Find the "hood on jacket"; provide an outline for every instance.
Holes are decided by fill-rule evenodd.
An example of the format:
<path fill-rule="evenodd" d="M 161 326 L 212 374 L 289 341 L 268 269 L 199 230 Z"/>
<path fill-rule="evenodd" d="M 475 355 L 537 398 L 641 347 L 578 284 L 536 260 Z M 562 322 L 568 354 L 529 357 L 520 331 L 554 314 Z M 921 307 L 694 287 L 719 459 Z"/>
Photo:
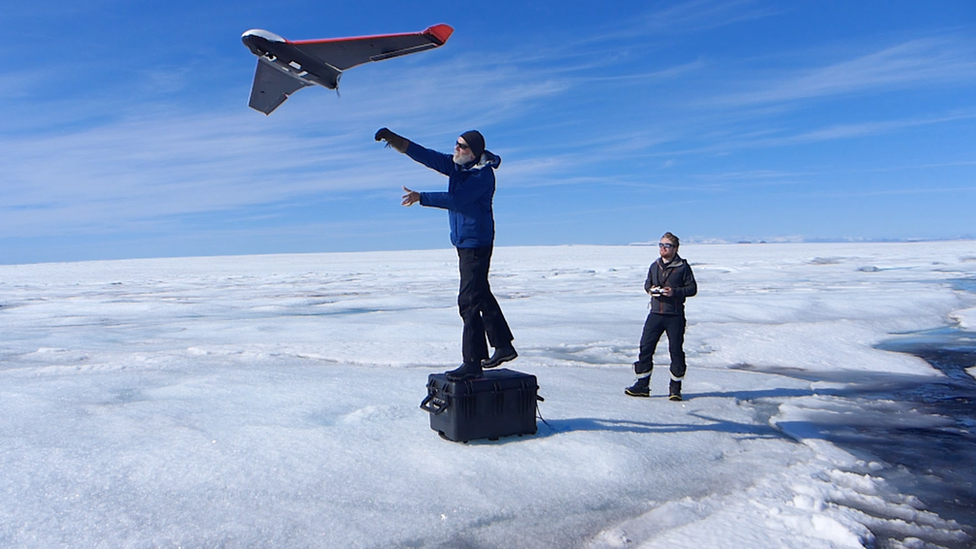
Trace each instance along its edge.
<path fill-rule="evenodd" d="M 666 264 L 663 262 L 663 258 L 658 258 L 657 260 L 663 269 L 675 268 L 682 266 L 685 262 L 681 257 L 676 254 L 672 261 Z"/>
<path fill-rule="evenodd" d="M 479 160 L 472 164 L 462 166 L 462 169 L 467 170 L 478 170 L 485 167 L 489 167 L 496 170 L 500 165 L 501 161 L 500 157 L 491 152 L 486 150 L 481 156 Z"/>

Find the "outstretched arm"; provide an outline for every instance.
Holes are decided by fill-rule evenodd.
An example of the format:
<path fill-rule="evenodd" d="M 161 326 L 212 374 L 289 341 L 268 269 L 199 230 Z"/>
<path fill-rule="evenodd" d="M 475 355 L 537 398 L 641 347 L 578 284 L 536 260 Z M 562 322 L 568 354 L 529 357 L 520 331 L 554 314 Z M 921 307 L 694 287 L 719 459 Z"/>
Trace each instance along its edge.
<path fill-rule="evenodd" d="M 394 133 L 387 128 L 384 127 L 377 131 L 374 137 L 375 141 L 386 141 L 387 145 L 402 153 L 406 153 L 408 146 L 409 148 L 410 141 Z"/>
<path fill-rule="evenodd" d="M 400 152 L 406 154 L 416 161 L 444 175 L 450 175 L 454 169 L 453 156 L 449 154 L 440 153 L 423 147 L 406 139 L 394 133 L 387 128 L 382 128 L 376 132 L 374 139 L 377 141 L 386 141 L 388 147 L 391 147 Z"/>
<path fill-rule="evenodd" d="M 487 196 L 490 204 L 490 197 L 494 190 L 495 184 L 494 175 L 490 169 L 486 168 L 472 174 L 461 184 L 447 192 L 428 192 L 420 193 L 421 206 L 434 207 L 462 212 L 470 212 L 472 208 L 477 208 L 476 204 Z M 411 152 L 415 149 L 411 146 Z"/>
<path fill-rule="evenodd" d="M 444 175 L 449 176 L 455 170 L 455 166 L 452 155 L 442 153 L 423 147 L 416 143 L 408 142 L 407 148 L 405 152 L 412 159 Z"/>
<path fill-rule="evenodd" d="M 420 193 L 409 189 L 404 186 L 403 190 L 407 193 L 402 196 L 402 206 L 408 207 L 420 201 L 421 197 Z"/>

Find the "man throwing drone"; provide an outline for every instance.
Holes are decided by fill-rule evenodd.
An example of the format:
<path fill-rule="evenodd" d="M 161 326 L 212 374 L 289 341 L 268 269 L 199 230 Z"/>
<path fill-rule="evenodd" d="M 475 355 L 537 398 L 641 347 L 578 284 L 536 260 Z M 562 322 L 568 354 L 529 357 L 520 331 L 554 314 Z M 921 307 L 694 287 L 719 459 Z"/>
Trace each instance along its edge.
<path fill-rule="evenodd" d="M 494 224 L 492 204 L 495 187 L 494 171 L 500 164 L 501 158 L 486 150 L 484 137 L 477 131 L 466 131 L 455 142 L 453 154 L 446 154 L 425 148 L 398 135 L 383 127 L 375 135 L 376 141 L 386 141 L 387 145 L 449 178 L 447 192 L 418 192 L 404 187 L 402 206 L 410 206 L 419 202 L 422 206 L 448 209 L 451 232 L 451 242 L 456 247 L 459 259 L 460 283 L 458 298 L 459 313 L 463 321 L 462 352 L 463 362 L 461 366 L 447 373 L 448 380 L 459 381 L 481 377 L 485 368 L 491 368 L 515 359 L 518 355 L 512 343 L 514 337 L 495 298 L 491 292 L 488 279 L 494 236 Z M 489 358 L 486 337 L 495 351 Z"/>

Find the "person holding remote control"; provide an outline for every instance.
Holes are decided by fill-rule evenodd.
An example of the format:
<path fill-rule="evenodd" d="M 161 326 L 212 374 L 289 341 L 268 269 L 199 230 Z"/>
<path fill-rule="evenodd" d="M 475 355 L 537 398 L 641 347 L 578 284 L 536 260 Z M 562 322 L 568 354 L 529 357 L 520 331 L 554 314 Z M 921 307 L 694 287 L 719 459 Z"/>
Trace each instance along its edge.
<path fill-rule="evenodd" d="M 665 232 L 659 243 L 659 258 L 651 264 L 644 285 L 645 291 L 651 296 L 650 311 L 645 322 L 640 343 L 638 361 L 633 364 L 638 381 L 624 390 L 627 395 L 638 397 L 650 397 L 650 379 L 653 368 L 653 354 L 662 335 L 667 332 L 671 360 L 670 369 L 669 400 L 681 401 L 682 382 L 686 371 L 683 343 L 686 324 L 684 304 L 686 298 L 697 294 L 697 285 L 690 265 L 678 255 L 679 238 L 670 232 Z"/>

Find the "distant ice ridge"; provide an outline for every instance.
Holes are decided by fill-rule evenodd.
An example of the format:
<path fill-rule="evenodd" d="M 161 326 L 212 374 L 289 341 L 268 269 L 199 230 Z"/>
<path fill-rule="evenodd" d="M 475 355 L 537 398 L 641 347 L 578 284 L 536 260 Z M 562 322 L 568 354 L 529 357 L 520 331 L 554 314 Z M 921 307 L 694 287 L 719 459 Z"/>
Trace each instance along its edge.
<path fill-rule="evenodd" d="M 0 546 L 312 546 L 713 547 L 718 546 L 861 547 L 883 540 L 901 547 L 967 547 L 973 531 L 931 511 L 913 493 L 901 493 L 882 477 L 894 466 L 883 459 L 859 459 L 820 436 L 823 426 L 900 426 L 937 429 L 952 420 L 879 395 L 851 397 L 851 388 L 942 378 L 922 359 L 874 348 L 892 334 L 971 324 L 976 297 L 952 282 L 976 276 L 971 242 L 872 244 L 683 245 L 679 253 L 693 264 L 701 291 L 688 306 L 686 402 L 666 401 L 666 370 L 652 376 L 652 399 L 625 398 L 648 300 L 641 286 L 656 249 L 586 246 L 495 249 L 491 284 L 515 332 L 520 358 L 509 366 L 539 376 L 546 420 L 536 436 L 460 445 L 439 440 L 419 408 L 427 374 L 458 365 L 461 322 L 456 312 L 457 268 L 454 250 L 143 260 L 0 267 L 0 493 Z M 667 365 L 666 344 L 654 361 Z"/>

